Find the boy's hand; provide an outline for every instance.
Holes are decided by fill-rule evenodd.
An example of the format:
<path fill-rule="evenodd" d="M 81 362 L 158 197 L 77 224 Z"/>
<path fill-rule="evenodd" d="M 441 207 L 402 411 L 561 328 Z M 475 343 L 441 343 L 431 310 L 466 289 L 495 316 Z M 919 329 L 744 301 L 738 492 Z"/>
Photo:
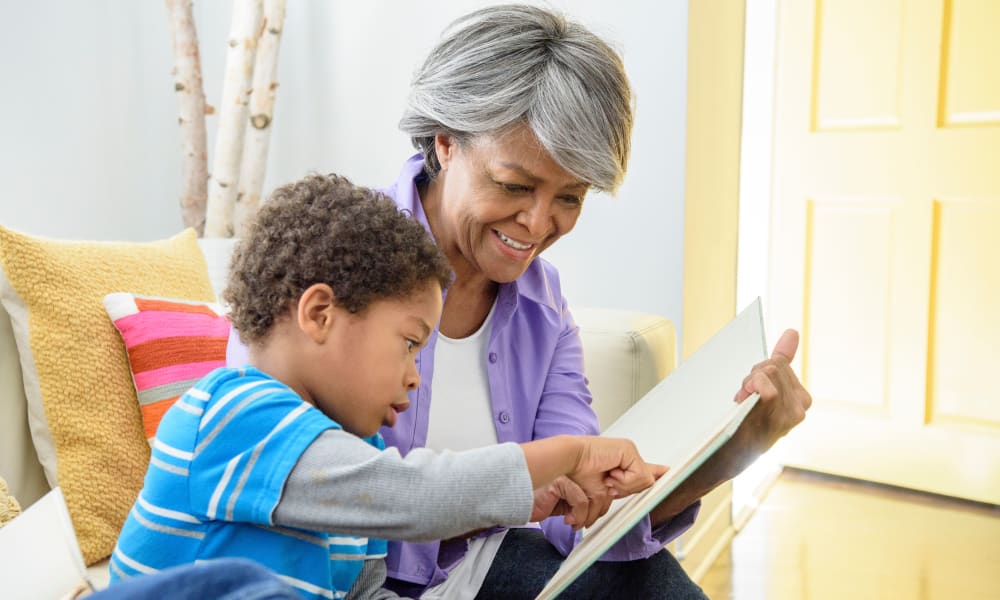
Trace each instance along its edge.
<path fill-rule="evenodd" d="M 582 437 L 583 445 L 575 469 L 568 474 L 569 478 L 578 484 L 590 498 L 597 498 L 604 494 L 614 497 L 622 497 L 646 489 L 668 470 L 666 466 L 646 463 L 639 454 L 633 442 L 626 439 L 598 437 Z"/>
<path fill-rule="evenodd" d="M 555 514 L 565 514 L 567 523 L 577 528 L 589 526 L 606 512 L 615 498 L 625 496 L 649 487 L 660 476 L 668 470 L 665 466 L 646 463 L 639 455 L 635 445 L 630 440 L 592 436 L 560 435 L 520 444 L 525 457 L 535 494 L 531 520 Z"/>

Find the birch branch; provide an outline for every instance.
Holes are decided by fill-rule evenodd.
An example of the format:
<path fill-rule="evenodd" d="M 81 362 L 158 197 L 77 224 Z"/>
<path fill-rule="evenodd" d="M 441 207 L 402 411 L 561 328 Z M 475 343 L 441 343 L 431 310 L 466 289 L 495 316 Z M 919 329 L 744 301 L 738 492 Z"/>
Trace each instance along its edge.
<path fill-rule="evenodd" d="M 205 232 L 206 237 L 233 237 L 233 208 L 236 194 L 243 144 L 247 111 L 247 102 L 253 67 L 256 43 L 261 24 L 262 0 L 235 0 L 227 54 L 225 77 L 220 105 L 218 131 L 215 146 L 215 154 L 209 184 Z"/>
<path fill-rule="evenodd" d="M 182 188 L 179 200 L 184 226 L 195 228 L 200 236 L 204 233 L 207 189 L 208 185 L 206 129 L 205 117 L 206 107 L 201 71 L 200 58 L 196 30 L 192 12 L 192 0 L 166 0 L 172 37 L 174 57 L 174 87 L 177 95 L 182 159 Z"/>
<path fill-rule="evenodd" d="M 234 209 L 234 229 L 237 235 L 241 234 L 245 223 L 251 219 L 259 206 L 266 170 L 277 83 L 276 78 L 279 48 L 285 14 L 285 0 L 264 0 L 264 22 L 258 42 L 253 73 L 253 84 L 249 100 L 249 129 L 246 134 L 238 186 Z"/>

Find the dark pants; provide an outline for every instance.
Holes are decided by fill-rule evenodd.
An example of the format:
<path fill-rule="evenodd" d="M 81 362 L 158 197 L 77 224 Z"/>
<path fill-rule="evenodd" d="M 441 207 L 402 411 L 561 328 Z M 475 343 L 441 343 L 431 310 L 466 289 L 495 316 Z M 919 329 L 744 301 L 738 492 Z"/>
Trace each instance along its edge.
<path fill-rule="evenodd" d="M 707 596 L 689 577 L 672 554 L 664 550 L 646 559 L 624 562 L 595 562 L 561 594 L 560 598 L 571 600 L 604 599 L 635 599 L 706 600 Z M 476 600 L 502 600 L 533 599 L 561 564 L 564 558 L 543 536 L 542 531 L 535 529 L 513 529 L 508 532 L 480 590 Z"/>
<path fill-rule="evenodd" d="M 87 597 L 90 600 L 144 600 L 154 598 L 168 600 L 198 600 L 210 598 L 220 600 L 300 600 L 301 596 L 270 571 L 251 561 L 243 559 L 218 559 L 200 563 L 175 567 L 153 574 L 137 576 L 114 583 L 106 589 Z"/>
<path fill-rule="evenodd" d="M 573 600 L 602 599 L 645 600 L 650 599 L 689 600 L 707 600 L 707 596 L 688 576 L 673 555 L 664 550 L 647 559 L 624 562 L 595 562 L 560 595 L 561 599 Z M 516 528 L 508 531 L 479 592 L 476 600 L 532 600 L 561 565 L 564 557 L 544 538 L 541 530 Z M 421 587 L 394 580 L 391 587 L 400 593 L 415 598 L 420 593 Z"/>

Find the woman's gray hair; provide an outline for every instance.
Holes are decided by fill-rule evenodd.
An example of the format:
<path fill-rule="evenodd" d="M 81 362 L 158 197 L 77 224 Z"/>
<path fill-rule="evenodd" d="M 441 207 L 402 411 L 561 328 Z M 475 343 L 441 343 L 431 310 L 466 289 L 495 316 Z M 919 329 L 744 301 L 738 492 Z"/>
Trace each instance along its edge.
<path fill-rule="evenodd" d="M 605 42 L 581 25 L 537 6 L 506 5 L 483 8 L 454 21 L 413 78 L 408 103 L 399 125 L 425 157 L 425 170 L 433 177 L 441 169 L 434 148 L 434 135 L 441 133 L 451 135 L 461 144 L 481 135 L 500 135 L 526 122 L 555 161 L 569 173 L 601 191 L 614 192 L 623 179 L 629 157 L 633 112 L 631 91 L 620 56 Z"/>

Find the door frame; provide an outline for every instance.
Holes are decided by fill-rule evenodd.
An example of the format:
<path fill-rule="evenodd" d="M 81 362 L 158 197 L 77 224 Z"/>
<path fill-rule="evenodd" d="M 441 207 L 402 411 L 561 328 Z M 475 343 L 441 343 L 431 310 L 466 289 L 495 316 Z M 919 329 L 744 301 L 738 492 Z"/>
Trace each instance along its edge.
<path fill-rule="evenodd" d="M 737 257 L 744 46 L 746 0 L 697 0 L 688 3 L 688 32 L 685 179 L 684 255 L 682 335 L 682 358 L 686 358 L 736 315 Z M 675 551 L 688 573 L 697 582 L 735 536 L 732 515 L 732 484 L 727 482 L 706 496 L 701 520 L 675 542 Z"/>

